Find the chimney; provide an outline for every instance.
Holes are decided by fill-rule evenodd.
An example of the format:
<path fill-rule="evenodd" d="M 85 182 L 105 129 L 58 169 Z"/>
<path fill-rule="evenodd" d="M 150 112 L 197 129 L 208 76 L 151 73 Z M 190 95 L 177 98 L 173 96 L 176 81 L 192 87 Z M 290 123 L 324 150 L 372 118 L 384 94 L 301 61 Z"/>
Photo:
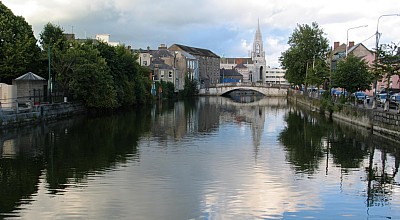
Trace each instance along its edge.
<path fill-rule="evenodd" d="M 165 49 L 166 51 L 167 47 L 166 44 L 160 44 L 160 47 L 159 45 L 158 50 L 162 50 Z"/>
<path fill-rule="evenodd" d="M 348 47 L 349 49 L 353 47 L 354 45 L 354 41 L 350 41 Z"/>
<path fill-rule="evenodd" d="M 341 42 L 334 42 L 334 50 L 339 47 L 339 43 Z"/>

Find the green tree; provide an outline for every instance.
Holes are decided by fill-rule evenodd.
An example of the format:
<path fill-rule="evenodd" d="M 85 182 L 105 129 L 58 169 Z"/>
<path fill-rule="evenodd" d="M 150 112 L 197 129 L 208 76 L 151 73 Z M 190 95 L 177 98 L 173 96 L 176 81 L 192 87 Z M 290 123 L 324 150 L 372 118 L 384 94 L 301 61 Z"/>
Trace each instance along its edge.
<path fill-rule="evenodd" d="M 323 84 L 329 77 L 329 68 L 327 64 L 324 60 L 317 60 L 314 65 L 314 66 L 308 68 L 307 75 L 305 79 L 306 84 L 310 85 L 314 85 L 318 86 Z"/>
<path fill-rule="evenodd" d="M 51 23 L 47 23 L 40 34 L 39 42 L 40 42 L 43 49 L 41 59 L 43 63 L 48 63 L 50 58 L 51 77 L 56 84 L 57 89 L 62 92 L 64 96 L 69 96 L 69 84 L 71 77 L 71 68 L 74 64 L 76 59 L 75 50 L 68 50 L 69 44 L 65 36 L 63 31 L 60 26 Z M 46 72 L 49 73 L 48 65 L 44 65 L 46 66 Z"/>
<path fill-rule="evenodd" d="M 59 25 L 55 25 L 51 23 L 47 23 L 44 27 L 42 32 L 41 32 L 39 37 L 40 37 L 39 41 L 41 45 L 45 52 L 47 52 L 49 44 L 51 47 L 51 49 L 66 50 L 68 45 L 67 40 L 62 29 Z"/>
<path fill-rule="evenodd" d="M 40 51 L 40 49 L 37 45 L 31 26 L 27 23 L 23 17 L 14 15 L 11 10 L 6 7 L 1 1 L 0 4 L 0 82 L 10 83 L 15 78 L 29 71 L 36 72 L 38 68 L 38 62 Z"/>
<path fill-rule="evenodd" d="M 282 53 L 280 60 L 282 67 L 286 69 L 286 73 L 285 78 L 291 83 L 299 85 L 306 83 L 307 74 L 307 70 L 311 68 L 317 73 L 323 73 L 326 71 L 322 69 L 315 70 L 316 64 L 322 67 L 325 60 L 326 55 L 329 49 L 329 44 L 327 38 L 324 37 L 324 33 L 322 29 L 320 29 L 317 23 L 314 22 L 310 25 L 307 24 L 303 25 L 297 25 L 297 27 L 292 34 L 288 41 L 289 49 Z M 313 82 L 316 80 L 310 80 Z"/>
<path fill-rule="evenodd" d="M 184 89 L 181 93 L 181 96 L 186 97 L 190 97 L 198 94 L 198 84 L 197 80 L 193 79 L 190 79 L 190 78 L 186 76 L 185 78 L 185 82 Z"/>
<path fill-rule="evenodd" d="M 394 43 L 390 43 L 392 44 L 386 44 L 380 45 L 380 47 L 378 51 L 378 58 L 375 63 L 374 61 L 375 72 L 375 76 L 378 76 L 378 79 L 382 79 L 387 82 L 387 88 L 389 88 L 390 84 L 390 80 L 392 76 L 400 74 L 400 55 L 398 52 L 398 45 Z"/>
<path fill-rule="evenodd" d="M 114 79 L 115 86 L 117 93 L 117 99 L 120 106 L 127 106 L 139 103 L 147 102 L 150 98 L 150 89 L 151 83 L 147 75 L 149 71 L 145 68 L 141 68 L 137 62 L 137 54 L 133 53 L 123 45 L 121 46 L 114 47 L 102 42 L 95 46 L 100 51 L 100 55 L 105 59 Z"/>
<path fill-rule="evenodd" d="M 117 107 L 116 91 L 114 87 L 113 78 L 105 60 L 105 59 L 100 56 L 98 50 L 92 47 L 91 45 L 74 43 L 73 47 L 68 49 L 67 54 L 75 54 L 75 61 L 73 66 L 71 66 L 71 77 L 68 79 L 70 92 L 74 99 L 78 99 L 83 101 L 87 107 L 105 109 L 111 109 Z"/>
<path fill-rule="evenodd" d="M 332 74 L 332 87 L 340 87 L 344 89 L 349 93 L 353 93 L 357 91 L 361 91 L 369 89 L 372 82 L 373 81 L 372 76 L 369 70 L 368 64 L 360 58 L 356 57 L 350 54 L 347 58 L 342 60 L 338 62 L 336 70 Z"/>

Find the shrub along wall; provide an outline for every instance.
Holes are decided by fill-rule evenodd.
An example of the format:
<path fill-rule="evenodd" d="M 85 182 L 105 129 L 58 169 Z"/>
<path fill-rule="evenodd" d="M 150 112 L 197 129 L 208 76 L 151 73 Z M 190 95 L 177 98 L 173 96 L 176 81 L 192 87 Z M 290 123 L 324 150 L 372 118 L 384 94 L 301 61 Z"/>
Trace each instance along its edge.
<path fill-rule="evenodd" d="M 372 133 L 392 140 L 400 143 L 400 115 L 393 112 L 385 112 L 381 110 L 373 109 L 367 109 L 350 105 L 341 104 L 335 103 L 332 114 L 332 118 L 356 125 L 371 129 Z M 325 110 L 321 110 L 321 105 L 320 100 L 316 99 L 312 99 L 298 94 L 289 92 L 288 95 L 289 100 L 295 103 L 297 103 L 310 108 L 310 110 L 316 110 L 323 111 Z M 325 113 L 325 115 L 330 116 L 329 112 L 325 111 Z"/>

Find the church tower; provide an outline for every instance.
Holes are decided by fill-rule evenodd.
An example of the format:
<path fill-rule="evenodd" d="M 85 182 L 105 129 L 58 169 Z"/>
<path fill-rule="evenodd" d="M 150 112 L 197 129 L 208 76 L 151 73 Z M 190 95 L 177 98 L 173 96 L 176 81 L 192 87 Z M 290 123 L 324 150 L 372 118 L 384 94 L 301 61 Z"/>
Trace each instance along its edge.
<path fill-rule="evenodd" d="M 257 29 L 253 43 L 253 47 L 252 49 L 251 56 L 253 63 L 254 67 L 250 76 L 251 82 L 256 82 L 260 81 L 264 83 L 266 81 L 265 76 L 266 71 L 266 67 L 265 50 L 264 52 L 262 37 L 260 29 L 259 20 L 258 21 L 258 25 Z"/>

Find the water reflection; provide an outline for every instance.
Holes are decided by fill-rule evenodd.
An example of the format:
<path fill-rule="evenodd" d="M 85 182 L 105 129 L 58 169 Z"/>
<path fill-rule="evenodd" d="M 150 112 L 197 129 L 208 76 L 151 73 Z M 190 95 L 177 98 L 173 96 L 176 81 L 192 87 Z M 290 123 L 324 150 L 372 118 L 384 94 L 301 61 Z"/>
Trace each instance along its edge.
<path fill-rule="evenodd" d="M 353 217 L 395 218 L 400 217 L 399 182 L 398 172 L 400 155 L 397 145 L 371 135 L 369 131 L 331 122 L 318 115 L 287 103 L 284 98 L 267 98 L 243 102 L 221 97 L 201 97 L 197 99 L 168 103 L 158 103 L 150 108 L 144 108 L 135 112 L 119 113 L 110 117 L 90 118 L 83 117 L 54 124 L 26 129 L 2 131 L 0 142 L 0 217 L 40 218 L 83 218 L 106 219 L 112 218 L 134 219 L 207 219 L 280 218 L 291 219 L 312 217 L 317 219 Z"/>
<path fill-rule="evenodd" d="M 343 175 L 350 175 L 357 171 L 362 171 L 366 174 L 361 177 L 362 181 L 366 182 L 366 203 L 368 207 L 390 205 L 394 191 L 393 186 L 399 186 L 397 175 L 399 166 L 399 149 L 394 147 L 395 143 L 389 143 L 381 138 L 373 136 L 369 130 L 359 128 L 355 128 L 350 125 L 342 123 L 332 123 L 324 118 L 299 108 L 290 108 L 285 118 L 288 126 L 280 133 L 280 141 L 283 143 L 288 154 L 288 161 L 293 164 L 296 171 L 311 174 L 319 171 L 322 160 L 326 160 L 326 174 L 329 174 L 330 165 L 329 161 L 332 160 L 334 166 L 340 166 L 340 178 L 342 182 Z"/>

